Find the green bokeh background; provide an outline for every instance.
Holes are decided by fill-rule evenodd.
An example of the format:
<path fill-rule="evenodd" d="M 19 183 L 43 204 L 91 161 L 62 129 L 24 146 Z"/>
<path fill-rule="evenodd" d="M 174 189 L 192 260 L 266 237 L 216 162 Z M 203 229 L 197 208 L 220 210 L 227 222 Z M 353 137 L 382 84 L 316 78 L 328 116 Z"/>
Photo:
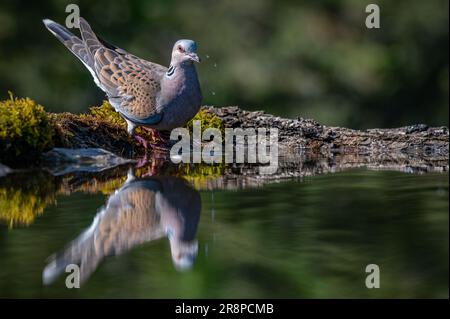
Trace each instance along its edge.
<path fill-rule="evenodd" d="M 416 123 L 426 123 L 430 125 L 448 125 L 449 104 L 448 31 L 448 0 L 376 1 L 381 9 L 381 29 L 369 29 L 365 28 L 365 6 L 375 1 L 346 0 L 296 1 L 259 0 L 195 1 L 139 0 L 99 1 L 52 0 L 42 1 L 17 1 L 1 0 L 0 8 L 0 98 L 6 98 L 8 90 L 13 90 L 17 95 L 32 97 L 51 111 L 84 112 L 89 106 L 100 104 L 104 95 L 94 84 L 87 70 L 43 26 L 41 18 L 50 18 L 61 23 L 66 19 L 65 7 L 70 3 L 79 4 L 82 15 L 90 22 L 94 30 L 108 41 L 141 57 L 167 65 L 173 43 L 180 38 L 190 38 L 199 42 L 199 52 L 204 61 L 198 68 L 204 95 L 204 105 L 239 105 L 247 109 L 261 109 L 281 116 L 298 117 L 311 117 L 327 125 L 341 125 L 357 128 L 401 126 Z"/>

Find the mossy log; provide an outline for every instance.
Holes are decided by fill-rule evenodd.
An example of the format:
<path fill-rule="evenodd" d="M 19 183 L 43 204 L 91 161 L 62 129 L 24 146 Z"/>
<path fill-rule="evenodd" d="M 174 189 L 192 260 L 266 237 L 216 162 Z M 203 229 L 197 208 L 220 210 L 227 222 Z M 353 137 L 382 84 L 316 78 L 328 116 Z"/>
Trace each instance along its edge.
<path fill-rule="evenodd" d="M 202 121 L 202 128 L 215 127 L 223 131 L 224 128 L 278 128 L 279 154 L 284 157 L 300 155 L 318 156 L 331 159 L 337 154 L 355 157 L 362 156 L 374 159 L 380 158 L 405 159 L 414 163 L 432 165 L 436 163 L 448 162 L 449 146 L 449 132 L 447 127 L 431 127 L 421 124 L 389 129 L 354 130 L 346 128 L 325 126 L 313 120 L 300 118 L 290 119 L 278 117 L 259 111 L 247 111 L 235 106 L 228 107 L 203 107 L 194 119 Z M 53 147 L 74 148 L 101 148 L 125 158 L 138 158 L 144 156 L 145 150 L 132 139 L 126 130 L 126 123 L 106 101 L 102 106 L 91 108 L 88 114 L 54 113 L 43 115 L 43 108 L 30 99 L 16 99 L 11 95 L 10 100 L 3 101 L 1 107 L 2 112 L 0 119 L 3 124 L 2 136 L 0 136 L 0 161 L 13 166 L 22 161 L 27 162 L 36 161 L 36 155 Z M 30 114 L 32 123 L 27 123 L 25 117 L 17 109 L 17 105 Z M 145 138 L 151 138 L 147 131 L 140 128 L 136 132 Z M 186 127 L 192 127 L 192 120 Z M 18 114 L 24 118 L 17 118 Z M 11 137 L 9 131 L 14 132 Z"/>
<path fill-rule="evenodd" d="M 429 127 L 425 124 L 421 124 L 389 129 L 379 129 L 357 130 L 339 127 L 328 127 L 313 120 L 300 118 L 294 119 L 282 118 L 267 114 L 262 111 L 252 112 L 243 110 L 238 107 L 229 107 L 215 108 L 210 107 L 205 108 L 220 118 L 224 123 L 225 127 L 240 127 L 244 128 L 257 127 L 273 127 L 279 129 L 279 143 L 282 153 L 301 150 L 310 154 L 321 154 L 326 155 L 331 153 L 359 155 L 384 155 L 407 154 L 421 158 L 438 159 L 448 159 L 449 145 L 449 132 L 447 127 Z"/>
<path fill-rule="evenodd" d="M 330 127 L 320 124 L 314 120 L 301 118 L 293 119 L 280 118 L 260 111 L 252 112 L 243 110 L 237 107 L 205 107 L 202 112 L 212 114 L 222 121 L 226 128 L 255 128 L 260 127 L 275 128 L 279 130 L 279 151 L 281 155 L 299 153 L 312 155 L 317 154 L 328 156 L 335 154 L 345 154 L 350 155 L 403 157 L 407 155 L 417 159 L 435 160 L 439 161 L 448 160 L 449 148 L 449 132 L 447 127 L 431 127 L 421 124 L 389 129 L 354 130 L 340 127 Z M 129 137 L 124 126 L 106 121 L 101 121 L 94 117 L 63 113 L 51 115 L 58 130 L 56 146 L 72 148 L 93 147 L 103 148 L 116 154 L 127 158 L 143 154 L 144 150 Z"/>

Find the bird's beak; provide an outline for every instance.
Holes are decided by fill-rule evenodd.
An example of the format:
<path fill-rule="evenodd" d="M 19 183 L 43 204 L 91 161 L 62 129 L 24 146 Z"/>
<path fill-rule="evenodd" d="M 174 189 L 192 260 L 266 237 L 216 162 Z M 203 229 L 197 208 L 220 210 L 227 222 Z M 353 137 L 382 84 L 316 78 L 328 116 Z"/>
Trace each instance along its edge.
<path fill-rule="evenodd" d="M 201 60 L 199 56 L 195 53 L 190 53 L 189 56 L 191 60 L 196 62 L 199 63 L 201 62 Z"/>

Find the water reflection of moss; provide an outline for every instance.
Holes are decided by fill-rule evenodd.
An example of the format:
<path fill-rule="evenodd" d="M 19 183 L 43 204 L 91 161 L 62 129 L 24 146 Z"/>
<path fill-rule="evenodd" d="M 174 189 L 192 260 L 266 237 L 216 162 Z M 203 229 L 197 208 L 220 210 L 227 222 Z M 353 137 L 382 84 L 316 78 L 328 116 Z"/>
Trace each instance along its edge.
<path fill-rule="evenodd" d="M 59 194 L 69 195 L 74 192 L 93 193 L 101 193 L 105 195 L 109 195 L 123 185 L 127 178 L 127 172 L 130 167 L 125 166 L 116 168 L 109 172 L 100 173 L 93 175 L 80 176 L 72 175 L 63 177 L 59 184 L 57 192 Z M 165 162 L 162 167 L 158 167 L 156 171 L 156 176 L 176 176 L 181 177 L 189 181 L 198 189 L 205 189 L 208 182 L 222 176 L 225 165 L 221 164 L 207 165 L 209 164 L 185 164 L 175 165 Z M 133 170 L 134 175 L 138 178 L 142 178 L 154 176 L 155 172 L 152 173 L 152 162 L 147 165 Z"/>
<path fill-rule="evenodd" d="M 1 181 L 0 188 L 0 223 L 7 224 L 11 229 L 15 226 L 26 225 L 32 224 L 37 217 L 42 214 L 46 206 L 55 202 L 56 196 L 54 188 L 53 179 L 49 178 L 43 174 L 38 174 L 32 178 L 24 176 L 15 176 Z"/>
<path fill-rule="evenodd" d="M 0 220 L 12 227 L 17 224 L 28 225 L 32 223 L 36 217 L 42 214 L 47 202 L 40 197 L 29 193 L 25 193 L 18 189 L 0 189 Z"/>
<path fill-rule="evenodd" d="M 69 195 L 75 192 L 92 193 L 101 193 L 107 196 L 123 185 L 127 177 L 128 167 L 118 167 L 110 171 L 98 174 L 74 175 L 69 175 L 62 177 L 54 177 L 42 172 L 27 174 L 14 174 L 0 179 L 0 223 L 6 224 L 10 227 L 32 224 L 37 217 L 43 213 L 47 205 L 54 203 L 57 195 Z M 165 166 L 158 168 L 157 174 L 183 177 L 197 189 L 207 189 L 210 182 L 223 175 L 224 164 L 211 165 L 203 164 L 187 164 L 175 165 L 165 162 Z M 145 177 L 151 169 L 151 163 L 149 165 L 135 170 L 135 176 L 140 177 Z"/>
<path fill-rule="evenodd" d="M 98 189 L 102 194 L 107 195 L 111 194 L 112 193 L 123 185 L 126 179 L 126 176 L 122 176 L 112 179 L 108 180 L 100 184 Z"/>
<path fill-rule="evenodd" d="M 124 175 L 111 177 L 108 177 L 105 179 L 100 176 L 96 177 L 86 177 L 84 181 L 75 186 L 70 185 L 71 181 L 71 176 L 64 178 L 61 183 L 57 192 L 60 194 L 69 195 L 75 192 L 91 193 L 91 194 L 100 192 L 105 195 L 109 195 L 124 184 L 126 176 L 124 171 Z"/>
<path fill-rule="evenodd" d="M 226 164 L 223 163 L 219 164 L 207 164 L 203 163 L 195 164 L 174 164 L 165 162 L 160 166 L 156 165 L 156 169 L 157 175 L 174 176 L 183 178 L 190 182 L 197 190 L 208 189 L 210 182 L 219 178 L 223 175 Z M 135 169 L 134 173 L 136 177 L 144 177 L 154 175 L 155 171 L 154 163 L 149 163 L 148 165 Z"/>
<path fill-rule="evenodd" d="M 226 164 L 217 164 L 213 165 L 203 164 L 197 164 L 195 165 L 183 165 L 180 169 L 177 175 L 186 179 L 193 185 L 195 189 L 207 189 L 210 182 L 222 176 Z"/>
<path fill-rule="evenodd" d="M 0 148 L 2 151 L 0 154 L 0 159 L 9 162 L 21 156 L 25 156 L 29 159 L 34 157 L 43 151 L 49 149 L 53 146 L 53 139 L 55 132 L 49 121 L 46 113 L 43 107 L 34 101 L 28 98 L 18 98 L 13 96 L 13 93 L 9 92 L 10 98 L 0 102 Z"/>

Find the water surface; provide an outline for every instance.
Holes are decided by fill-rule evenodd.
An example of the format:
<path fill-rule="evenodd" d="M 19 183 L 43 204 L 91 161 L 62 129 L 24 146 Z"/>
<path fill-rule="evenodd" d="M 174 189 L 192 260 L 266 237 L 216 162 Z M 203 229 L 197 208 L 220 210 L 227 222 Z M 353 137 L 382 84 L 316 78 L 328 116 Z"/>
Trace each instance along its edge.
<path fill-rule="evenodd" d="M 448 173 L 410 174 L 395 172 L 354 169 L 338 173 L 313 176 L 255 187 L 228 190 L 222 189 L 207 190 L 183 178 L 158 176 L 125 181 L 126 177 L 105 183 L 102 189 L 71 187 L 77 191 L 58 192 L 36 173 L 14 188 L 4 186 L 1 190 L 0 263 L 0 297 L 50 297 L 79 298 L 83 297 L 192 298 L 276 298 L 280 297 L 311 298 L 352 297 L 371 298 L 448 297 L 449 223 L 449 186 Z M 82 265 L 83 272 L 81 289 L 66 289 L 64 266 L 72 262 Z M 367 289 L 365 285 L 365 266 L 376 263 L 381 269 L 381 289 Z M 29 215 L 20 222 L 9 221 L 6 213 L 19 205 L 22 196 L 22 203 L 18 210 Z M 38 194 L 30 200 L 29 193 Z"/>

